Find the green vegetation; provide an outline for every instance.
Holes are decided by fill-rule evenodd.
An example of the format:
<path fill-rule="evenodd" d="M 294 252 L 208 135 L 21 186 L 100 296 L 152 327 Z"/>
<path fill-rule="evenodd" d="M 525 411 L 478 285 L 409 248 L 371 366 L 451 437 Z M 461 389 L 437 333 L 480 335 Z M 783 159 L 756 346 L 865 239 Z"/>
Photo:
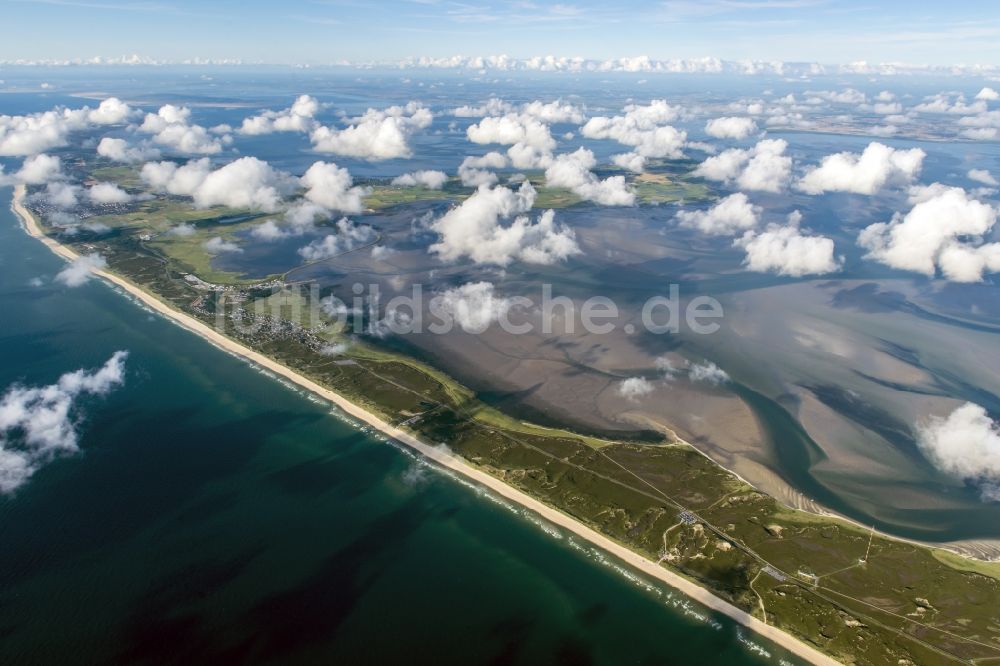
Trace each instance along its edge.
<path fill-rule="evenodd" d="M 642 204 L 658 204 L 682 201 L 694 201 L 707 199 L 712 197 L 711 190 L 704 184 L 690 182 L 660 173 L 644 173 L 636 176 L 633 181 L 635 186 L 638 198 Z"/>
<path fill-rule="evenodd" d="M 231 233 L 249 220 L 222 225 L 219 220 L 235 211 L 192 211 L 166 199 L 143 203 L 139 211 L 99 218 L 118 232 L 101 237 L 63 239 L 95 248 L 107 258 L 110 268 L 166 302 L 213 325 L 222 324 L 227 335 L 267 355 L 432 443 L 443 443 L 472 464 L 590 526 L 643 555 L 699 583 L 735 605 L 821 649 L 843 662 L 881 665 L 1000 661 L 1000 565 L 976 562 L 938 550 L 881 537 L 844 520 L 793 511 L 747 485 L 687 445 L 674 442 L 611 441 L 522 422 L 487 406 L 470 390 L 438 370 L 405 355 L 348 339 L 342 329 L 316 317 L 318 293 L 240 287 L 212 292 L 183 279 L 192 270 L 205 279 L 218 279 L 199 248 L 206 237 Z M 198 235 L 142 241 L 140 234 L 160 233 L 181 220 L 196 225 Z M 641 187 L 694 189 L 664 176 L 640 179 Z M 330 354 L 330 342 L 350 343 Z"/>

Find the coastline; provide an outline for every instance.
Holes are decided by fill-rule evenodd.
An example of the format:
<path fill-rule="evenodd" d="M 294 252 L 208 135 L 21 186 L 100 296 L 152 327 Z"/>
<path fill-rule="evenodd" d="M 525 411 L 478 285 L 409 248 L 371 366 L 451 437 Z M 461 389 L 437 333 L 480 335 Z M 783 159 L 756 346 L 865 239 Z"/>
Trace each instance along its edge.
<path fill-rule="evenodd" d="M 560 511 L 549 506 L 469 464 L 443 447 L 430 446 L 413 435 L 386 422 L 376 415 L 283 365 L 223 335 L 202 322 L 169 306 L 154 296 L 114 273 L 104 270 L 93 270 L 96 276 L 122 289 L 145 305 L 223 350 L 241 357 L 332 403 L 344 412 L 377 429 L 384 434 L 416 451 L 426 458 L 472 481 L 509 500 L 610 554 L 633 568 L 677 590 L 700 604 L 733 620 L 810 663 L 828 665 L 839 664 L 836 660 L 788 633 L 767 623 L 740 609 L 693 582 L 636 553 Z M 46 235 L 33 216 L 23 205 L 26 187 L 18 184 L 14 189 L 11 208 L 28 234 L 41 242 L 55 254 L 68 261 L 72 261 L 81 255 Z"/>

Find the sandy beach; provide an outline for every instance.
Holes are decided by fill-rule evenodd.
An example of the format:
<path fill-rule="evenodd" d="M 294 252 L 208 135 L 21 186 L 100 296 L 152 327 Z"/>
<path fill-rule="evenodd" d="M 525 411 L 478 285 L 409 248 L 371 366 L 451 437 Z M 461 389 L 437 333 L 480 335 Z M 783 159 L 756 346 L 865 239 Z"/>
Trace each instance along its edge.
<path fill-rule="evenodd" d="M 706 607 L 728 617 L 801 658 L 815 664 L 837 664 L 835 660 L 789 634 L 770 625 L 734 606 L 687 579 L 645 558 L 561 512 L 548 506 L 476 468 L 444 449 L 426 444 L 407 431 L 401 430 L 339 395 L 265 356 L 228 338 L 195 318 L 174 309 L 130 282 L 109 271 L 96 270 L 95 275 L 121 288 L 146 305 L 224 350 L 239 356 L 286 379 L 335 405 L 344 412 L 366 423 L 438 464 L 449 469 L 536 514 L 543 519 L 598 547 L 645 575 L 665 583 Z M 19 184 L 15 189 L 11 209 L 19 218 L 26 232 L 43 243 L 57 255 L 70 262 L 80 256 L 71 249 L 46 236 L 32 215 L 24 206 L 25 186 Z"/>

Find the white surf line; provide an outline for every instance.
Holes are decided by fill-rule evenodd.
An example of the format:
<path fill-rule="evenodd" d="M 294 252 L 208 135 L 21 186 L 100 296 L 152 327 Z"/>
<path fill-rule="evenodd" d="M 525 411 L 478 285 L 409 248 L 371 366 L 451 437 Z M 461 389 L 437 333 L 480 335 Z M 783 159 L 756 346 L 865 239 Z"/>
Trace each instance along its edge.
<path fill-rule="evenodd" d="M 710 609 L 726 616 L 810 663 L 831 666 L 839 663 L 831 657 L 791 635 L 766 623 L 715 595 L 708 590 L 644 557 L 560 511 L 478 469 L 441 446 L 430 446 L 413 435 L 394 426 L 335 392 L 320 385 L 256 351 L 237 343 L 200 321 L 171 307 L 134 284 L 107 270 L 95 270 L 94 274 L 124 290 L 148 306 L 220 348 L 244 358 L 331 402 L 343 411 L 417 451 L 427 458 L 483 486 L 598 547 L 637 570 L 674 588 Z M 32 215 L 22 204 L 27 189 L 21 184 L 15 190 L 12 209 L 30 235 L 40 240 L 57 255 L 70 261 L 79 257 L 78 253 L 45 235 Z"/>

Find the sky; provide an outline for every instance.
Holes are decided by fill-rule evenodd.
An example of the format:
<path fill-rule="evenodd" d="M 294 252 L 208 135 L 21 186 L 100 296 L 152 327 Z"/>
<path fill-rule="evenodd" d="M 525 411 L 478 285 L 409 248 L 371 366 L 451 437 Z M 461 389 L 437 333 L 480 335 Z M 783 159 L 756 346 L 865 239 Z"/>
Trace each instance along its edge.
<path fill-rule="evenodd" d="M 686 0 L 548 3 L 524 1 L 366 0 L 220 0 L 212 3 L 183 0 L 0 0 L 4 38 L 0 44 L 0 60 L 111 57 L 134 54 L 159 60 L 230 59 L 287 64 L 324 64 L 342 61 L 387 62 L 409 57 L 483 56 L 505 54 L 515 58 L 549 55 L 604 59 L 643 55 L 656 59 L 711 57 L 726 59 L 804 61 L 837 64 L 859 61 L 941 64 L 1000 64 L 1000 3 L 983 0 L 909 0 Z"/>

